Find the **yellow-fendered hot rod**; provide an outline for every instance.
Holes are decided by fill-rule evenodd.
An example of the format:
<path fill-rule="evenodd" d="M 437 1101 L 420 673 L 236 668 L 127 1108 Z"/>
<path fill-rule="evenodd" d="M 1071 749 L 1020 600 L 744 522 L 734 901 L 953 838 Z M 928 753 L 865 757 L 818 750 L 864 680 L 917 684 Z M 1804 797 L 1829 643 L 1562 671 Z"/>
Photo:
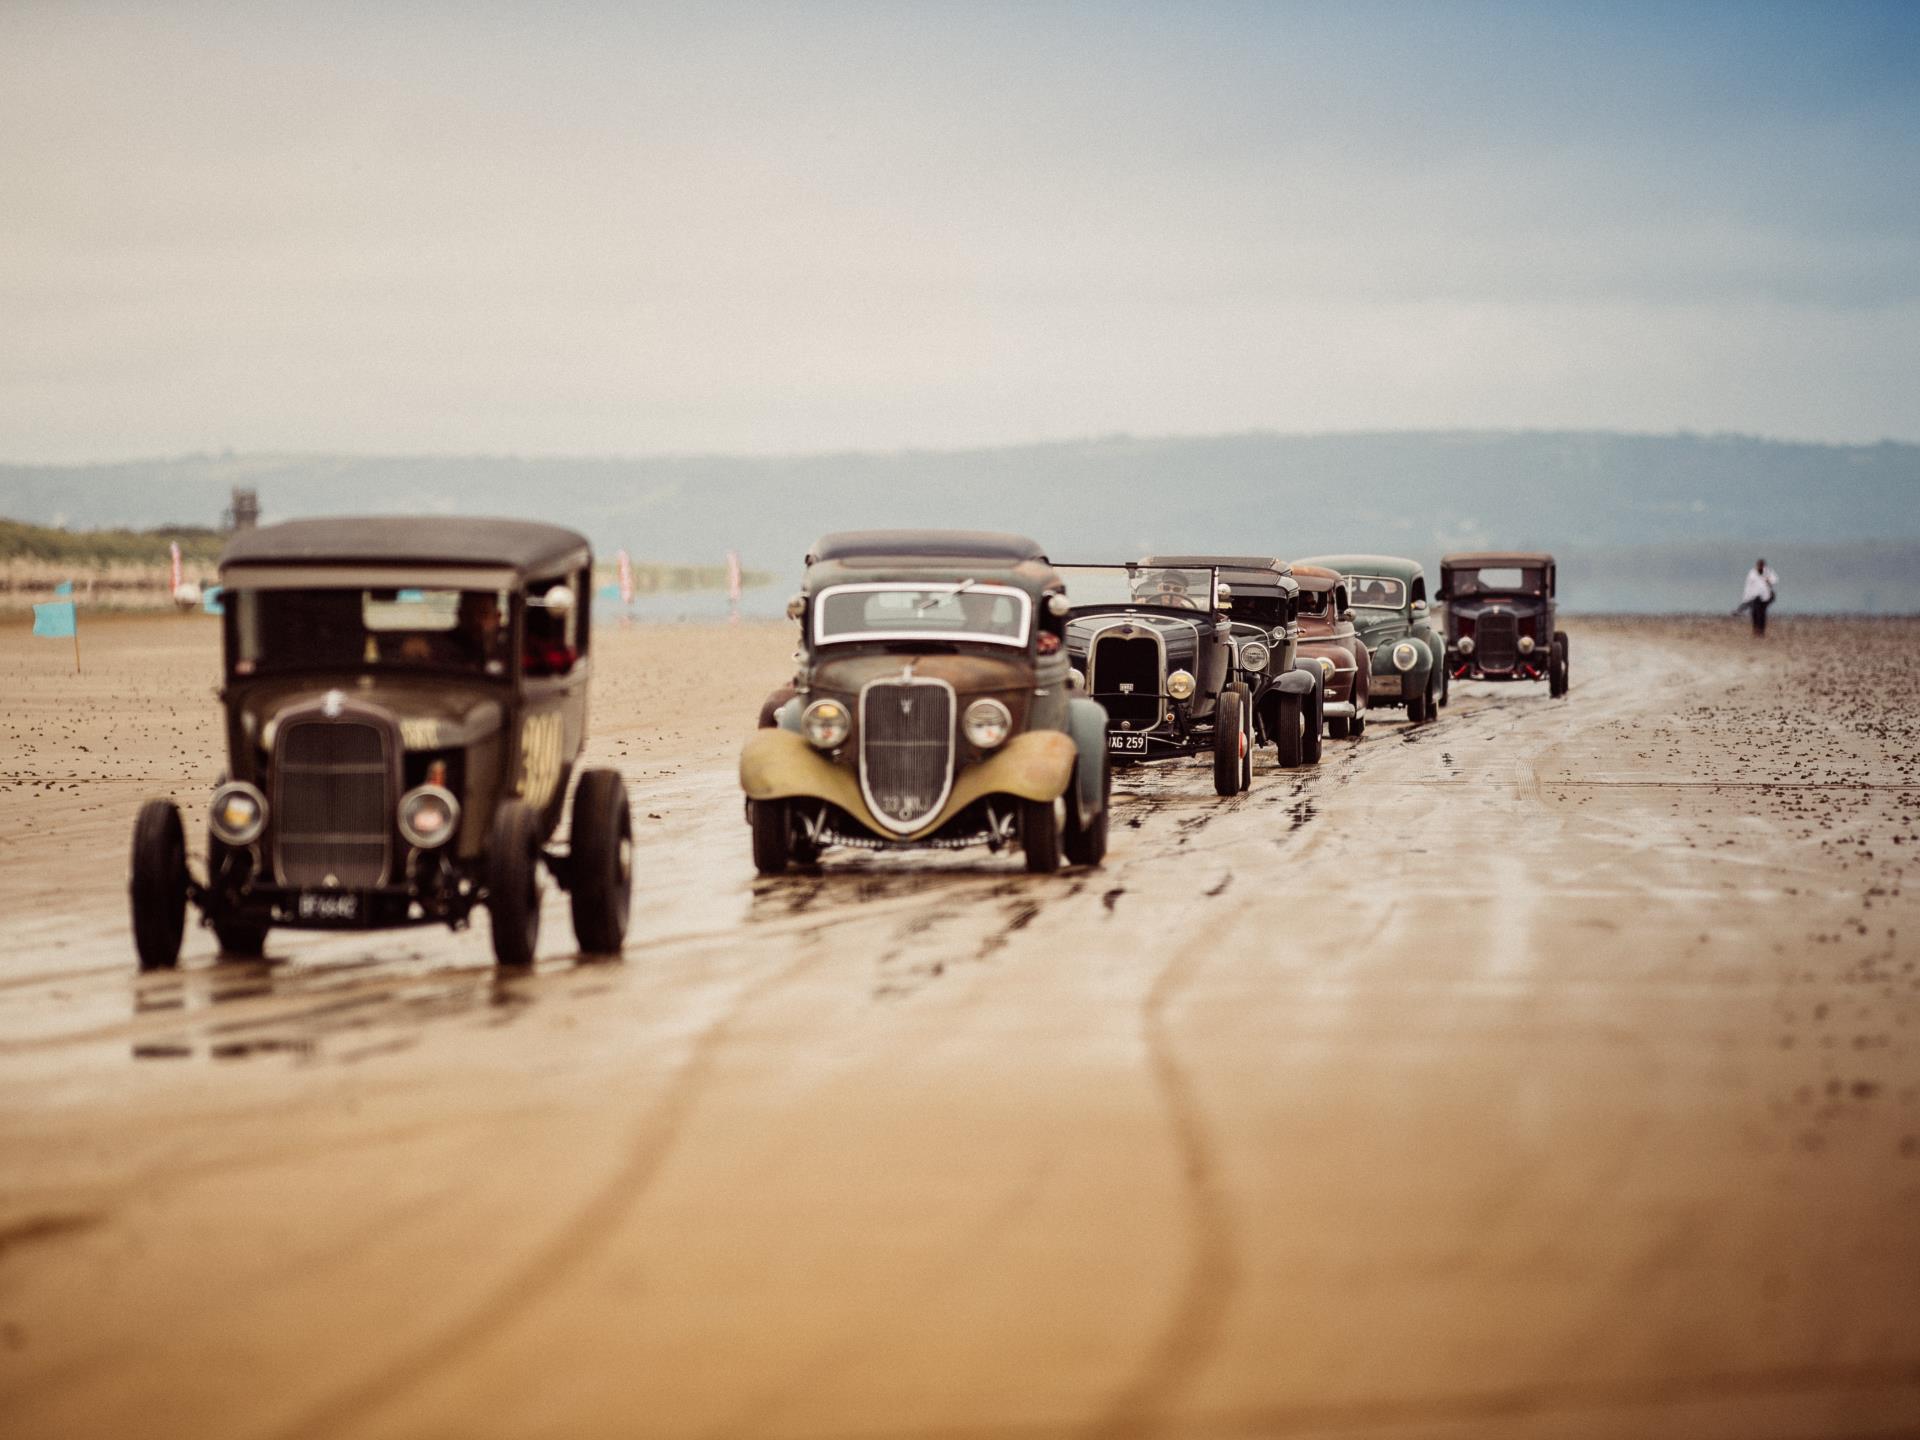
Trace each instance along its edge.
<path fill-rule="evenodd" d="M 1107 843 L 1110 776 L 1104 710 L 1069 690 L 1065 585 L 1036 543 L 1021 536 L 951 531 L 871 531 L 830 534 L 815 544 L 788 614 L 801 625 L 803 642 L 794 684 L 770 697 L 739 764 L 758 872 L 775 876 L 832 848 L 1021 846 L 1030 871 L 1102 863 Z"/>

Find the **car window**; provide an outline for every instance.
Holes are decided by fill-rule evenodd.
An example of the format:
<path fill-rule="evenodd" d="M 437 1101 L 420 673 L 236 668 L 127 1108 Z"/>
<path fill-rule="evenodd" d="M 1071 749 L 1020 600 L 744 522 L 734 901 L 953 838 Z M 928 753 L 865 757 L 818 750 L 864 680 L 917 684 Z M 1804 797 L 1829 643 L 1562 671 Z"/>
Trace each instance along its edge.
<path fill-rule="evenodd" d="M 1407 592 L 1405 583 L 1397 578 L 1362 575 L 1351 575 L 1348 580 L 1353 589 L 1353 604 L 1357 607 L 1368 608 L 1401 609 L 1407 604 Z"/>
<path fill-rule="evenodd" d="M 228 598 L 235 615 L 233 666 L 236 674 L 318 669 L 415 668 L 505 673 L 507 596 L 501 592 L 445 589 L 384 589 L 240 590 Z"/>
<path fill-rule="evenodd" d="M 1544 591 L 1544 569 L 1530 567 L 1483 567 L 1476 570 L 1452 571 L 1451 592 L 1456 595 L 1466 595 L 1484 592 L 1539 593 Z"/>
<path fill-rule="evenodd" d="M 878 582 L 831 587 L 821 592 L 813 605 L 813 636 L 816 644 L 895 639 L 944 639 L 1022 646 L 1027 642 L 1032 604 L 1025 592 L 1006 586 L 953 582 L 923 585 Z"/>

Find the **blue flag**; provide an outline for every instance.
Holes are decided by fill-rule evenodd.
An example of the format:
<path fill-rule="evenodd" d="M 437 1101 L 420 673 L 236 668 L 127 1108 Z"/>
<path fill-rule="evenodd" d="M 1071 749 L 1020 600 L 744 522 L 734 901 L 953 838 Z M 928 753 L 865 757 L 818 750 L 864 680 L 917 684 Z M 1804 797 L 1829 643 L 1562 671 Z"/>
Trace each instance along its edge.
<path fill-rule="evenodd" d="M 67 638 L 77 635 L 77 615 L 75 602 L 68 600 L 34 604 L 33 635 L 48 638 Z"/>
<path fill-rule="evenodd" d="M 56 585 L 53 593 L 57 596 L 71 596 L 73 592 L 73 581 L 69 579 Z"/>
<path fill-rule="evenodd" d="M 219 615 L 224 614 L 223 587 L 216 585 L 207 587 L 202 596 L 202 608 L 204 613 L 210 615 Z"/>

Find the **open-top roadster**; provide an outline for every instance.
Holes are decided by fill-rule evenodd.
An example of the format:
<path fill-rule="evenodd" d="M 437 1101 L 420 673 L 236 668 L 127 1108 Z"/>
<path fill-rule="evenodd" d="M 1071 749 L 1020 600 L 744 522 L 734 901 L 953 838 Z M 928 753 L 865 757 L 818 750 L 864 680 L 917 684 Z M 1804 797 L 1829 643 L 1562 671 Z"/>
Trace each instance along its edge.
<path fill-rule="evenodd" d="M 836 845 L 863 849 L 1021 845 L 1029 871 L 1052 872 L 1062 861 L 1097 866 L 1106 854 L 1110 777 L 1104 712 L 1070 690 L 1066 642 L 1068 606 L 1063 580 L 1036 543 L 1022 536 L 950 531 L 867 531 L 828 535 L 815 544 L 789 613 L 802 627 L 801 665 L 792 685 L 771 696 L 739 760 L 755 865 L 762 874 L 775 875 Z"/>
<path fill-rule="evenodd" d="M 1442 557 L 1438 598 L 1446 602 L 1446 666 L 1451 679 L 1548 681 L 1551 697 L 1564 698 L 1570 686 L 1567 635 L 1556 628 L 1557 569 L 1553 556 L 1543 552 L 1478 552 Z"/>
<path fill-rule="evenodd" d="M 504 965 L 530 965 L 538 939 L 543 868 L 570 892 L 575 933 L 583 953 L 616 953 L 625 941 L 631 883 L 631 821 L 624 784 L 615 770 L 585 770 L 574 788 L 567 848 L 551 847 L 586 730 L 591 552 L 583 536 L 555 526 L 507 520 L 384 517 L 298 521 L 241 532 L 221 556 L 228 773 L 211 795 L 204 880 L 190 870 L 179 809 L 169 800 L 148 800 L 136 820 L 131 873 L 132 921 L 142 969 L 176 966 L 189 901 L 201 911 L 228 956 L 259 956 L 271 927 L 377 928 L 429 922 L 462 928 L 476 906 L 488 909 L 496 958 Z"/>

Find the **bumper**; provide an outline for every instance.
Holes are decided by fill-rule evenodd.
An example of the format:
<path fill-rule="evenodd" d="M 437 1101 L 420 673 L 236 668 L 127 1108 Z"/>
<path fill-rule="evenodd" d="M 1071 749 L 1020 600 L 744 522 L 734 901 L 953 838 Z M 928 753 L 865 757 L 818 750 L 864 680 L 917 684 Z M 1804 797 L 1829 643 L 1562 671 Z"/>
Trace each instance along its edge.
<path fill-rule="evenodd" d="M 252 882 L 228 898 L 213 904 L 202 903 L 203 909 L 270 921 L 275 927 L 294 928 L 371 930 L 435 923 L 457 923 L 472 906 L 469 897 L 420 893 L 405 885 L 361 889 L 316 890 Z"/>
<path fill-rule="evenodd" d="M 881 825 L 868 809 L 855 771 L 826 757 L 799 735 L 781 729 L 757 730 L 742 749 L 739 770 L 742 788 L 750 800 L 819 799 L 835 805 L 880 839 L 911 843 L 933 834 L 966 807 L 985 796 L 1001 794 L 1037 801 L 1060 799 L 1072 781 L 1079 751 L 1071 736 L 1061 731 L 1030 731 L 1010 739 L 990 757 L 958 771 L 946 802 L 926 824 L 902 835 Z"/>
<path fill-rule="evenodd" d="M 1328 718 L 1350 718 L 1357 713 L 1354 704 L 1349 701 L 1327 701 L 1323 707 L 1323 715 Z"/>

